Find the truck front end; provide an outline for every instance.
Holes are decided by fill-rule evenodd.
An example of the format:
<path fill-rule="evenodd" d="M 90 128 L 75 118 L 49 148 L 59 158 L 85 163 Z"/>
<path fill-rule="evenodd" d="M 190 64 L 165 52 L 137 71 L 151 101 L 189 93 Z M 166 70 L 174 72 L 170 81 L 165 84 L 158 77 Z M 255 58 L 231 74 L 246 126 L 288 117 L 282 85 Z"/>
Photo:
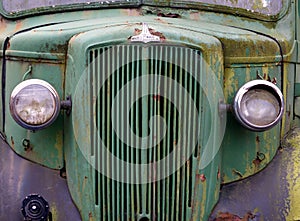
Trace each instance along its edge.
<path fill-rule="evenodd" d="M 136 0 L 118 1 L 43 1 L 35 2 L 2 0 L 1 12 L 2 70 L 1 126 L 3 137 L 13 151 L 33 164 L 26 170 L 22 169 L 22 163 L 11 163 L 7 175 L 16 171 L 14 183 L 5 177 L 4 186 L 11 186 L 3 194 L 7 196 L 5 205 L 13 205 L 8 208 L 0 203 L 0 219 L 14 216 L 13 220 L 33 220 L 95 220 L 136 220 L 140 221 L 169 220 L 208 220 L 219 199 L 221 185 L 246 178 L 259 172 L 269 164 L 277 152 L 282 136 L 294 125 L 298 125 L 297 116 L 294 112 L 294 86 L 297 79 L 296 69 L 299 62 L 295 19 L 299 19 L 297 2 L 260 0 L 250 3 L 246 1 L 140 1 Z M 60 177 L 47 176 L 48 182 L 40 181 L 45 173 L 41 166 L 47 167 Z M 63 197 L 68 203 L 62 205 L 60 192 L 69 192 Z M 35 170 L 35 181 L 26 180 L 26 173 L 31 177 Z M 35 196 L 44 196 L 46 203 Z M 7 167 L 3 160 L 1 168 Z"/>

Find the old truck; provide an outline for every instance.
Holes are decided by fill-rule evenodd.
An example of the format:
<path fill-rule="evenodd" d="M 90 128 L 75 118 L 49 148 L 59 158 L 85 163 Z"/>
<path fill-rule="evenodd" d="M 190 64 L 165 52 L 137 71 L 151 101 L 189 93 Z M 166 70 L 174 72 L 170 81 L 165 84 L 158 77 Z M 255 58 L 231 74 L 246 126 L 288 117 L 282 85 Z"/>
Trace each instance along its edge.
<path fill-rule="evenodd" d="M 47 220 L 51 221 L 80 220 L 135 220 L 139 221 L 174 220 L 300 220 L 297 190 L 299 166 L 299 151 L 296 147 L 300 112 L 300 74 L 299 70 L 300 4 L 299 0 L 109 0 L 42 0 L 38 1 L 16 0 L 0 0 L 1 79 L 0 126 L 1 133 L 0 164 L 0 220 Z"/>

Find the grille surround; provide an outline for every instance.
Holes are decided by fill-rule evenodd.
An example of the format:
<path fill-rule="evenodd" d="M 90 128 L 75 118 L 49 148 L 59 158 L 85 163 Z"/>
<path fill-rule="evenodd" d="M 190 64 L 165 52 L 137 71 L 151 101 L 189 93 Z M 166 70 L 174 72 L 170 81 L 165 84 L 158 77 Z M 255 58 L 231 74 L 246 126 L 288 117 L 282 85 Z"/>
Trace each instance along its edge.
<path fill-rule="evenodd" d="M 212 95 L 216 106 L 220 99 L 214 94 L 207 94 L 214 85 L 208 83 L 214 75 L 207 69 L 211 68 L 211 63 L 207 63 L 207 54 L 204 58 L 200 51 L 182 46 L 160 44 L 154 45 L 136 44 L 114 45 L 110 43 L 88 47 L 86 51 L 86 70 L 81 74 L 74 78 L 76 86 L 73 101 L 73 112 L 72 116 L 73 132 L 76 143 L 76 150 L 68 153 L 68 159 L 76 158 L 76 162 L 70 164 L 76 167 L 74 176 L 69 181 L 72 185 L 71 191 L 77 205 L 82 210 L 83 218 L 87 214 L 101 220 L 182 220 L 205 219 L 208 215 L 217 200 L 220 182 L 217 175 L 220 167 L 220 154 L 210 153 L 215 155 L 202 154 L 206 144 L 216 148 L 214 136 L 218 136 L 218 120 L 213 120 L 218 114 L 217 106 L 212 107 L 209 101 Z M 156 177 L 158 173 L 149 172 L 151 168 L 147 170 L 132 170 L 125 166 L 123 167 L 111 163 L 115 152 L 119 151 L 117 156 L 129 156 L 125 160 L 135 159 L 131 156 L 138 156 L 144 159 L 154 159 L 148 156 L 158 156 L 150 150 L 149 154 L 141 154 L 142 149 L 138 154 L 134 155 L 136 149 L 122 148 L 109 149 L 99 147 L 100 134 L 94 133 L 98 129 L 97 121 L 102 117 L 97 117 L 98 110 L 96 106 L 103 101 L 97 98 L 101 95 L 102 82 L 97 77 L 102 77 L 99 66 L 93 60 L 101 61 L 112 69 L 119 61 L 120 57 L 128 59 L 127 63 L 134 60 L 134 56 L 112 56 L 113 52 L 103 60 L 103 57 L 94 55 L 92 51 L 107 47 L 107 48 L 121 47 L 146 49 L 147 53 L 140 53 L 142 65 L 138 70 L 145 71 L 153 70 L 154 61 L 164 61 L 164 73 L 176 73 L 173 64 L 181 60 L 180 66 L 186 65 L 186 75 L 178 73 L 181 79 L 191 79 L 185 81 L 187 86 L 201 80 L 197 87 L 202 90 L 202 96 L 196 96 L 199 100 L 199 111 L 202 123 L 198 125 L 199 139 L 194 151 L 191 147 L 191 156 L 183 160 L 183 164 L 177 164 L 176 160 L 171 162 L 175 171 L 160 179 Z M 169 56 L 170 52 L 164 55 L 166 59 L 149 60 L 149 53 L 154 47 L 159 48 L 155 51 L 160 54 L 162 47 L 166 50 L 188 51 L 198 59 L 189 59 L 189 53 L 179 53 L 175 56 Z M 104 124 L 104 130 L 98 130 L 114 142 L 119 142 L 111 138 L 112 133 L 111 124 Z M 139 184 L 130 183 L 127 179 L 133 176 L 145 180 Z M 110 90 L 105 89 L 103 95 L 110 97 L 112 93 L 113 83 L 108 83 Z M 150 95 L 150 103 L 160 99 L 159 103 L 163 103 L 164 98 Z M 149 125 L 149 117 L 142 120 L 136 125 Z M 110 108 L 106 108 L 104 112 L 100 111 L 107 118 L 112 112 Z M 198 64 L 199 70 L 198 74 L 194 80 L 190 73 L 194 72 Z M 182 147 L 176 159 L 181 159 L 180 154 L 187 155 Z M 125 181 L 119 180 L 111 176 L 121 174 Z M 141 135 L 148 136 L 148 129 L 143 128 Z M 212 160 L 208 167 L 205 163 L 210 156 Z M 186 138 L 187 142 L 193 134 L 189 132 Z M 166 175 L 165 169 L 156 171 Z M 192 125 L 193 120 L 189 119 L 186 124 Z M 195 89 L 191 86 L 189 92 L 194 93 Z M 185 102 L 181 102 L 183 107 L 188 108 Z M 111 82 L 122 82 L 122 76 L 120 80 L 114 80 Z M 221 84 L 216 77 L 214 83 Z M 98 159 L 103 159 L 103 155 L 105 160 L 104 164 Z M 108 98 L 108 102 L 112 103 L 112 98 Z M 112 106 L 105 104 L 101 106 L 110 107 Z M 202 61 L 208 65 L 200 65 Z M 111 73 L 106 70 L 101 73 Z M 173 144 L 170 138 L 168 144 Z M 178 123 L 185 124 L 177 119 Z M 164 111 L 171 108 L 165 107 Z M 169 64 L 171 68 L 166 68 Z M 133 113 L 138 117 L 138 113 Z M 167 149 L 172 149 L 167 145 Z M 97 173 L 97 169 L 102 172 Z"/>

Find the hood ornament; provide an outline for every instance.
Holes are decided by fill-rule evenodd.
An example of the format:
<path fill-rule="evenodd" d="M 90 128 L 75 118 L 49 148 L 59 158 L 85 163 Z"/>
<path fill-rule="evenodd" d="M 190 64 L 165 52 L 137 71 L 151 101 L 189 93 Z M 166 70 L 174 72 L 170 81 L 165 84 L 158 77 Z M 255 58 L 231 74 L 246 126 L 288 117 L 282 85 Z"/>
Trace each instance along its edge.
<path fill-rule="evenodd" d="M 142 42 L 146 43 L 153 42 L 160 42 L 160 37 L 155 35 L 152 35 L 150 32 L 148 25 L 145 23 L 143 23 L 143 27 L 142 32 L 138 35 L 131 37 L 131 42 Z"/>

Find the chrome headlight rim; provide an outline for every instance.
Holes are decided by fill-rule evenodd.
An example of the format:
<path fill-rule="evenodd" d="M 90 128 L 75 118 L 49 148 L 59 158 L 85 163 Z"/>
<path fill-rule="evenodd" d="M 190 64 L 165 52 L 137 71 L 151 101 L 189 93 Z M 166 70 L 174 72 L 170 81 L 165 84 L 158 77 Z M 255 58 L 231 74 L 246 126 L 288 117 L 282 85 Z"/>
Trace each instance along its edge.
<path fill-rule="evenodd" d="M 60 112 L 61 106 L 60 98 L 57 92 L 53 86 L 47 82 L 43 80 L 39 79 L 31 79 L 20 82 L 15 88 L 14 88 L 11 94 L 9 103 L 10 111 L 12 118 L 21 126 L 26 129 L 34 131 L 37 130 L 43 129 L 49 126 L 55 121 L 58 116 Z M 49 91 L 55 104 L 55 107 L 51 116 L 46 122 L 39 124 L 31 124 L 24 121 L 18 114 L 16 110 L 15 105 L 16 99 L 20 92 L 30 86 L 34 86 L 35 85 L 43 87 Z"/>
<path fill-rule="evenodd" d="M 284 100 L 283 95 L 279 88 L 274 84 L 268 81 L 264 80 L 253 80 L 248 82 L 241 87 L 236 94 L 234 98 L 233 105 L 233 111 L 236 118 L 242 126 L 252 131 L 260 132 L 268 130 L 278 124 L 282 117 L 284 112 Z M 250 91 L 255 89 L 259 89 L 264 90 L 269 92 L 275 97 L 276 97 L 278 102 L 280 106 L 279 108 L 279 112 L 277 116 L 271 123 L 263 125 L 264 126 L 254 124 L 249 121 L 244 117 L 243 116 L 241 112 L 241 104 L 243 97 Z"/>

